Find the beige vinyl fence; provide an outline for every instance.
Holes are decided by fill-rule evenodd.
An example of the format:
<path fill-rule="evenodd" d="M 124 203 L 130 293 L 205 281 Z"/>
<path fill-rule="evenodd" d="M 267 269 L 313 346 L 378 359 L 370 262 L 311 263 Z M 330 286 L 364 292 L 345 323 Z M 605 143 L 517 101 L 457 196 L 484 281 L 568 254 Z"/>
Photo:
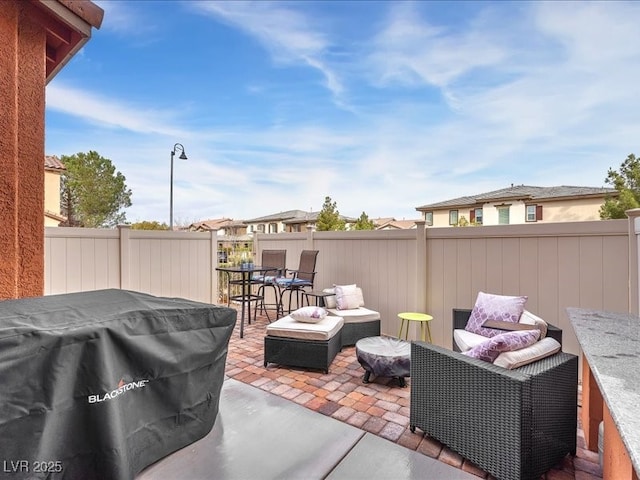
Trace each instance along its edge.
<path fill-rule="evenodd" d="M 579 353 L 579 348 L 564 309 L 574 307 L 638 313 L 638 244 L 634 229 L 635 219 L 625 220 L 453 228 L 425 228 L 423 223 L 413 230 L 257 234 L 253 240 L 257 264 L 263 249 L 287 249 L 287 267 L 296 270 L 301 250 L 319 249 L 315 289 L 322 289 L 333 285 L 355 283 L 363 288 L 366 306 L 382 313 L 382 333 L 397 336 L 399 325 L 397 314 L 403 311 L 425 311 L 435 316 L 431 326 L 434 343 L 451 347 L 451 309 L 471 308 L 479 291 L 499 294 L 528 295 L 527 309 L 564 329 L 565 351 Z M 217 232 L 198 233 L 137 231 L 122 227 L 116 230 L 45 228 L 45 294 L 51 294 L 105 288 L 123 288 L 164 296 L 176 296 L 218 304 L 216 265 Z M 412 325 L 409 338 L 418 338 Z"/>
<path fill-rule="evenodd" d="M 216 263 L 217 239 L 215 232 L 180 232 L 132 230 L 126 226 L 115 229 L 94 229 L 46 227 L 45 232 L 45 295 L 109 288 L 118 288 L 138 291 L 166 297 L 181 297 L 209 303 L 217 303 Z"/>

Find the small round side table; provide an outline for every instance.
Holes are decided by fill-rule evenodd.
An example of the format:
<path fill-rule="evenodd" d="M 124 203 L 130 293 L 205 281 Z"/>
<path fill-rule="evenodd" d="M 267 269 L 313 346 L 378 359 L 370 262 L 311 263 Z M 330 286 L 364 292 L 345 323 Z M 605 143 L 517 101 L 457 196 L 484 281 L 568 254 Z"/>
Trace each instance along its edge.
<path fill-rule="evenodd" d="M 426 342 L 426 334 L 428 333 L 428 340 L 431 344 L 432 341 L 429 322 L 434 318 L 432 316 L 424 313 L 412 312 L 405 312 L 397 314 L 401 321 L 398 339 L 402 339 L 402 332 L 406 320 L 405 340 L 407 340 L 408 335 L 409 323 L 413 321 L 416 322 L 420 322 L 421 340 Z"/>

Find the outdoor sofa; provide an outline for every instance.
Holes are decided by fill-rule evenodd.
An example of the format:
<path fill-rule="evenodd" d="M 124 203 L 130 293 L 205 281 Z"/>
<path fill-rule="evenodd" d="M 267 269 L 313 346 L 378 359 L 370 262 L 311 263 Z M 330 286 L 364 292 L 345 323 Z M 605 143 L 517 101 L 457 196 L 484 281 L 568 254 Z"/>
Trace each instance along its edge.
<path fill-rule="evenodd" d="M 576 452 L 578 358 L 574 355 L 560 352 L 512 370 L 425 342 L 413 342 L 411 348 L 411 383 L 410 428 L 413 433 L 417 427 L 431 437 L 439 441 L 500 480 L 539 479 L 542 474 L 560 462 L 565 456 Z M 554 326 L 549 334 L 561 339 L 561 331 Z M 454 311 L 454 328 L 457 314 L 459 323 L 465 314 Z"/>

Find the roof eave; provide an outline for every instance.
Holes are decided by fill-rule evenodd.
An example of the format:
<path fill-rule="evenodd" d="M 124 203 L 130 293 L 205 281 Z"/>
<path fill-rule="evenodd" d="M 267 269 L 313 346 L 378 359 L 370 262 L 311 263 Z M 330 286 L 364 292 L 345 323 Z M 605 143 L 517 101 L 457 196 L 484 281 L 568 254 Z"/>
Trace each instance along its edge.
<path fill-rule="evenodd" d="M 48 84 L 56 75 L 85 44 L 91 38 L 92 28 L 100 28 L 104 17 L 104 10 L 89 0 L 30 0 L 33 4 L 40 8 L 45 15 L 44 25 L 47 32 L 46 53 L 46 83 Z"/>

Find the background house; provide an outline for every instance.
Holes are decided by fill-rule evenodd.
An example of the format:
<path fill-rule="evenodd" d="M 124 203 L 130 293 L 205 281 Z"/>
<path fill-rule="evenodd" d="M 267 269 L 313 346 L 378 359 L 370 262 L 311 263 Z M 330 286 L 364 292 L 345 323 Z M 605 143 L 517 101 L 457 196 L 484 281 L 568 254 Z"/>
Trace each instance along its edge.
<path fill-rule="evenodd" d="M 57 226 L 67 218 L 61 214 L 60 201 L 61 174 L 66 170 L 64 164 L 55 156 L 45 156 L 44 167 L 44 222 L 45 226 Z"/>
<path fill-rule="evenodd" d="M 410 220 L 397 220 L 392 217 L 386 217 L 384 218 L 372 219 L 375 225 L 375 230 L 392 230 L 415 229 L 416 227 L 416 222 L 422 219 Z"/>
<path fill-rule="evenodd" d="M 303 232 L 305 232 L 307 226 L 315 226 L 318 212 L 307 212 L 300 210 L 290 210 L 246 220 L 247 230 L 248 234 L 259 233 Z"/>
<path fill-rule="evenodd" d="M 607 197 L 619 195 L 616 189 L 607 188 L 568 186 L 544 187 L 519 185 L 471 196 L 461 197 L 415 208 L 422 213 L 427 226 L 442 227 L 462 225 L 467 223 L 485 225 L 519 224 L 541 222 L 568 222 L 600 220 L 599 210 Z"/>
<path fill-rule="evenodd" d="M 315 229 L 319 212 L 308 212 L 300 210 L 290 210 L 247 220 L 244 221 L 247 226 L 247 230 L 248 234 L 259 233 L 305 232 L 308 228 Z M 354 223 L 357 219 L 340 215 L 340 218 L 346 222 L 348 228 L 349 224 Z"/>
<path fill-rule="evenodd" d="M 247 225 L 242 221 L 235 220 L 230 218 L 222 218 L 218 219 L 211 219 L 193 223 L 186 229 L 190 231 L 202 232 L 214 230 L 218 230 L 218 235 L 227 236 L 241 236 L 246 235 L 247 229 Z"/>

